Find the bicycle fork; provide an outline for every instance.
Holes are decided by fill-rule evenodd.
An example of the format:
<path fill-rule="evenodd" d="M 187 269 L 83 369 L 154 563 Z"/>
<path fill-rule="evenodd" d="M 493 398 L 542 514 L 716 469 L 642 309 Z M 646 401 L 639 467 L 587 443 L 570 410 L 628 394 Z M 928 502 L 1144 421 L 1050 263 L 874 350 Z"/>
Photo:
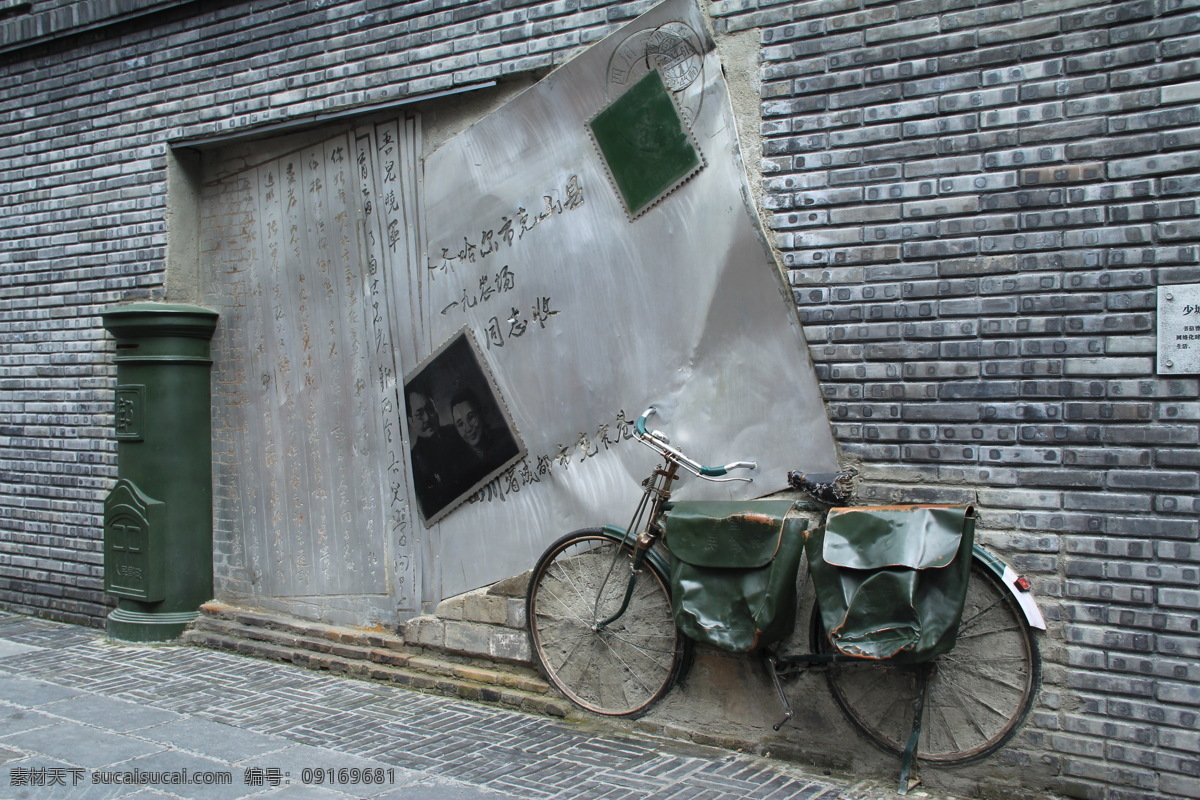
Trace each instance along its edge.
<path fill-rule="evenodd" d="M 630 567 L 631 573 L 620 608 L 611 616 L 595 625 L 595 631 L 600 632 L 621 617 L 627 610 L 631 601 L 638 577 L 641 573 L 648 553 L 661 534 L 653 529 L 663 506 L 670 498 L 671 485 L 677 478 L 677 465 L 669 461 L 665 469 L 661 467 L 655 470 L 652 476 L 643 482 L 644 493 L 626 533 L 626 538 L 639 527 L 644 518 L 647 522 L 646 528 L 639 533 L 633 545 L 634 556 Z"/>
<path fill-rule="evenodd" d="M 600 632 L 624 615 L 630 604 L 638 577 L 641 573 L 648 549 L 641 547 L 639 542 L 639 546 L 635 550 L 634 558 L 630 568 L 631 572 L 620 608 L 611 616 L 595 625 L 595 631 Z"/>

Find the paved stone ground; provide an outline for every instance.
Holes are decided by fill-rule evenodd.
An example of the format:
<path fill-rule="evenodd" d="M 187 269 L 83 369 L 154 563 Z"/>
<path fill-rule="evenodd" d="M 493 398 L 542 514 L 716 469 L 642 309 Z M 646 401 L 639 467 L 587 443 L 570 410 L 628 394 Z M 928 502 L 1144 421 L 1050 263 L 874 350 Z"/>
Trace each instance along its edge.
<path fill-rule="evenodd" d="M 138 646 L 111 643 L 97 631 L 0 612 L 0 800 L 47 800 L 283 797 L 305 800 L 342 800 L 346 797 L 425 800 L 634 800 L 872 800 L 896 796 L 887 786 L 808 775 L 792 765 L 674 742 L 601 733 L 545 718 L 210 650 L 172 645 Z M 168 783 L 185 776 L 190 783 Z"/>

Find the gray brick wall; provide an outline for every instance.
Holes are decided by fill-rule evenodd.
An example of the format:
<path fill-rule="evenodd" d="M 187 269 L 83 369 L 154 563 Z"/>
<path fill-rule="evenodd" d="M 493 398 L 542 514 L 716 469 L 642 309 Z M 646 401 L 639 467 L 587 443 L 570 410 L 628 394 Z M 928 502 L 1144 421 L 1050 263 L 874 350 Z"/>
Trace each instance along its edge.
<path fill-rule="evenodd" d="M 1154 373 L 1156 286 L 1200 281 L 1200 13 L 1192 0 L 978 2 L 831 0 L 715 0 L 706 4 L 718 37 L 756 31 L 761 41 L 762 208 L 791 283 L 844 457 L 861 465 L 867 501 L 973 501 L 982 509 L 980 536 L 1033 579 L 1050 620 L 1044 693 L 1030 723 L 1001 758 L 1029 766 L 1039 785 L 1071 798 L 1200 797 L 1198 631 L 1200 377 L 1161 378 Z M 0 605 L 80 622 L 103 617 L 98 547 L 100 502 L 114 475 L 111 421 L 112 361 L 96 313 L 109 302 L 163 295 L 166 140 L 184 136 L 212 136 L 440 91 L 552 65 L 650 5 L 647 1 L 268 3 L 191 5 L 40 46 L 0 52 L 0 387 Z"/>
<path fill-rule="evenodd" d="M 1044 647 L 1050 661 L 1043 702 L 1009 758 L 1053 765 L 1059 776 L 1049 787 L 1068 796 L 1092 798 L 1200 797 L 1197 721 L 1200 700 L 1197 514 L 1200 492 L 1196 378 L 1165 379 L 1155 375 L 1155 286 L 1200 281 L 1200 112 L 1200 16 L 1189 2 L 1102 3 L 1073 0 L 1013 3 L 903 2 L 879 4 L 832 0 L 797 4 L 732 0 L 711 4 L 718 32 L 758 28 L 762 45 L 763 168 L 770 225 L 788 273 L 844 456 L 862 465 L 867 500 L 978 500 L 982 514 L 981 536 L 1033 579 L 1053 622 Z"/>

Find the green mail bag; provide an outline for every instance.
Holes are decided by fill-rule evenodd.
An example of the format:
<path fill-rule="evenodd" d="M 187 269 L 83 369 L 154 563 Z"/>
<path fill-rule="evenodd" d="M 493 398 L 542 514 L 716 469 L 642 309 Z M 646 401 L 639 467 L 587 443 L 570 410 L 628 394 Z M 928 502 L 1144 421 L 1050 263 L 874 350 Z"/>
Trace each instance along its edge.
<path fill-rule="evenodd" d="M 930 659 L 953 649 L 965 599 L 973 545 L 974 515 L 971 506 L 894 506 L 831 509 L 824 528 L 813 531 L 806 546 L 822 622 L 833 646 L 843 654 L 864 658 L 916 662 Z"/>
<path fill-rule="evenodd" d="M 672 603 L 675 622 L 690 638 L 733 652 L 747 652 L 785 638 L 794 627 L 796 606 L 796 574 L 803 551 L 807 521 L 802 515 L 790 514 L 796 504 L 791 501 L 756 500 L 748 501 L 688 501 L 675 503 L 668 511 L 665 522 L 666 542 L 670 551 Z"/>

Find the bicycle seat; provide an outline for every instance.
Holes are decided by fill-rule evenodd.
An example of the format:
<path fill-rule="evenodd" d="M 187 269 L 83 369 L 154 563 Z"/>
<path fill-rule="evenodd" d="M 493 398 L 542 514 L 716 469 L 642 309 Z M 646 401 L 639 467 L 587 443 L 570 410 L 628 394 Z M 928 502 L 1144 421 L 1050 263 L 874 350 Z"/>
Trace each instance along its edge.
<path fill-rule="evenodd" d="M 828 505 L 843 505 L 848 503 L 853 495 L 853 478 L 859 474 L 856 469 L 852 468 L 837 472 L 811 473 L 793 471 L 788 473 L 788 482 L 793 488 L 803 491 L 818 502 Z"/>

